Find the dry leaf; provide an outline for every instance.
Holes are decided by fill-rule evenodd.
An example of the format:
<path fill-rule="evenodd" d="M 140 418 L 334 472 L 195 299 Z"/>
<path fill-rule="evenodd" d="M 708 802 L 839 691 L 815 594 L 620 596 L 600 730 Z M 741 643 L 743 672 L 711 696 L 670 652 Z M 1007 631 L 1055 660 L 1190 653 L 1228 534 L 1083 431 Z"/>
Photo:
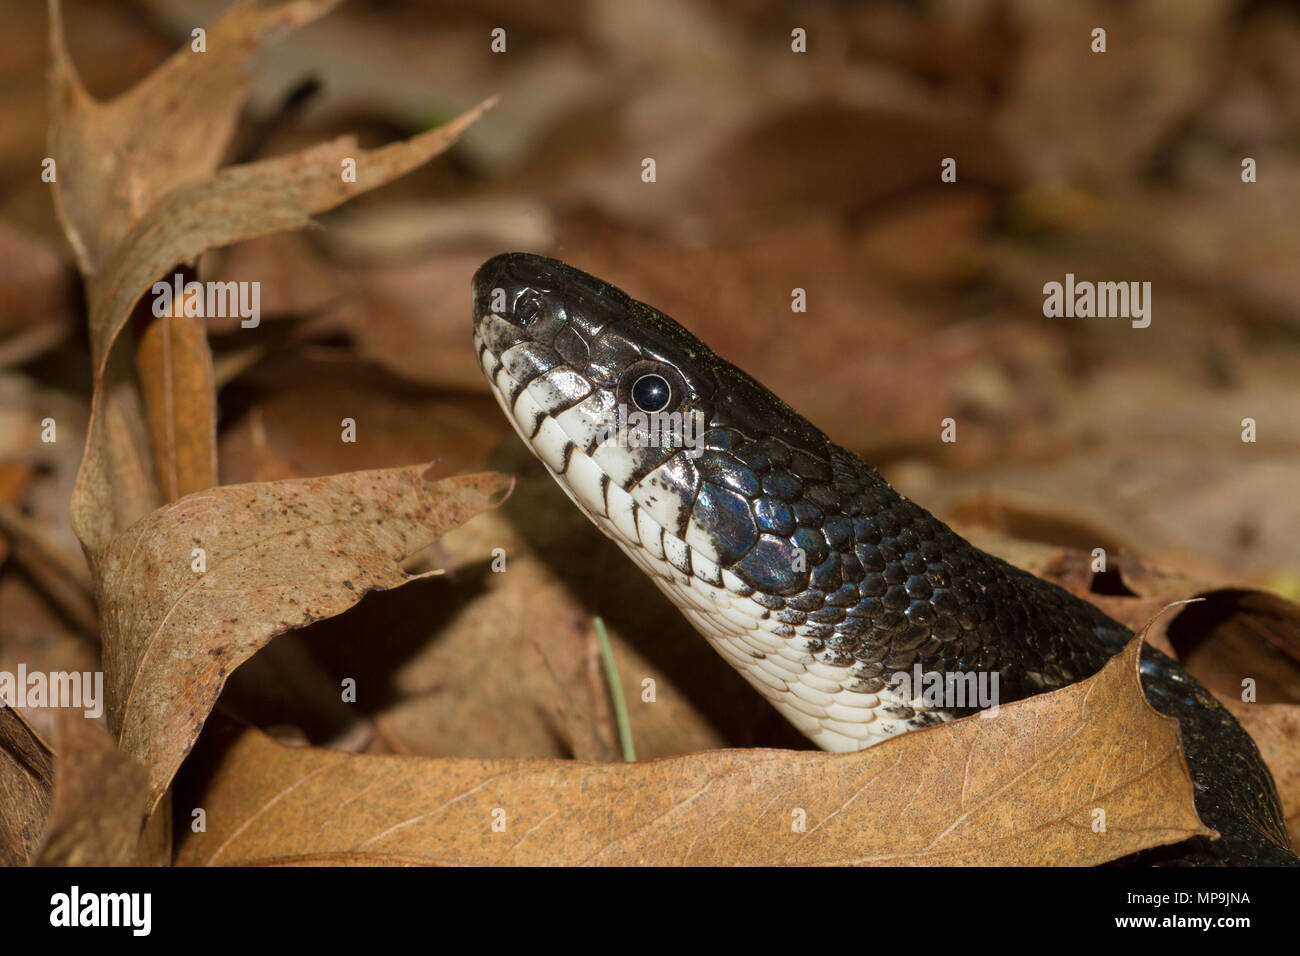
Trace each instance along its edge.
<path fill-rule="evenodd" d="M 32 474 L 32 468 L 24 462 L 0 461 L 0 510 L 16 514 Z M 0 565 L 7 561 L 11 552 L 11 543 L 7 535 L 0 534 Z M 0 529 L 7 522 L 0 520 Z"/>
<path fill-rule="evenodd" d="M 0 866 L 21 866 L 31 859 L 40 842 L 49 810 L 54 771 L 53 758 L 48 746 L 15 709 L 0 706 Z"/>
<path fill-rule="evenodd" d="M 492 104 L 488 100 L 444 125 L 406 140 L 373 149 L 359 149 L 353 137 L 341 137 L 294 154 L 222 169 L 210 178 L 183 183 L 164 195 L 122 240 L 91 289 L 91 332 L 97 371 L 103 368 L 107 349 L 130 315 L 131 306 L 175 263 L 194 260 L 204 250 L 259 236 L 307 226 L 312 216 L 395 179 L 441 153 Z M 343 181 L 344 160 L 356 161 L 356 182 Z"/>
<path fill-rule="evenodd" d="M 202 318 L 174 314 L 156 318 L 143 333 L 136 356 L 162 498 L 167 502 L 218 484 L 216 450 L 216 394 L 212 356 Z M 183 303 L 177 302 L 177 313 L 181 312 Z"/>
<path fill-rule="evenodd" d="M 437 457 L 441 473 L 452 474 L 482 470 L 488 465 L 490 451 L 508 434 L 514 434 L 492 397 L 416 390 L 369 364 L 332 352 L 329 357 L 287 356 L 270 357 L 242 378 L 244 388 L 254 391 L 256 402 L 244 418 L 224 423 L 219 441 L 222 483 L 317 475 L 342 471 L 391 467 Z M 356 443 L 339 442 L 340 420 L 349 417 L 364 425 L 364 440 Z M 493 466 L 494 470 L 514 471 L 510 468 Z"/>
<path fill-rule="evenodd" d="M 336 0 L 297 0 L 268 7 L 244 0 L 213 25 L 207 42 L 223 52 L 199 57 L 184 49 L 132 90 L 107 103 L 96 103 L 86 94 L 64 48 L 58 3 L 52 2 L 54 116 L 52 126 L 53 154 L 64 174 L 57 181 L 56 206 L 87 281 L 95 391 L 87 443 L 71 506 L 74 528 L 94 563 L 112 537 L 162 503 L 144 416 L 131 369 L 112 349 L 138 301 L 177 262 L 190 262 L 207 249 L 308 224 L 310 217 L 400 176 L 446 149 L 490 104 L 482 104 L 439 128 L 375 150 L 361 150 L 350 136 L 295 154 L 214 172 L 245 91 L 244 68 L 265 33 L 282 33 L 327 11 Z M 356 161 L 355 182 L 342 181 L 343 160 Z"/>
<path fill-rule="evenodd" d="M 396 587 L 411 579 L 399 564 L 455 525 L 499 501 L 508 479 L 488 473 L 427 482 L 424 465 L 253 485 L 225 486 L 187 497 L 148 516 L 113 541 L 100 562 L 104 660 L 110 724 L 121 748 L 148 769 L 152 810 L 196 737 L 230 672 L 275 635 L 342 612 L 368 591 Z"/>
<path fill-rule="evenodd" d="M 202 792 L 184 796 L 207 809 L 208 832 L 186 834 L 176 862 L 183 864 L 810 864 L 1097 864 L 1141 849 L 1210 833 L 1195 816 L 1190 778 L 1181 757 L 1177 723 L 1152 711 L 1141 694 L 1135 666 L 1142 642 L 1135 640 L 1095 677 L 1059 691 L 1005 706 L 994 719 L 976 717 L 911 734 L 856 754 L 749 750 L 717 751 L 632 764 L 529 760 L 445 759 L 364 756 L 276 745 L 256 730 L 232 731 L 200 760 L 210 773 Z M 1106 811 L 1106 832 L 1092 830 L 1095 808 Z"/>
<path fill-rule="evenodd" d="M 86 91 L 66 49 L 60 2 L 50 0 L 53 119 L 51 130 L 52 153 L 60 169 L 54 204 L 85 275 L 96 275 L 127 233 L 161 197 L 180 184 L 210 175 L 217 167 L 229 141 L 251 81 L 248 63 L 268 37 L 278 39 L 329 11 L 340 0 L 295 0 L 262 5 L 258 0 L 237 0 L 207 30 L 206 51 L 198 56 L 187 44 L 132 89 L 108 102 L 96 102 Z M 107 343 L 100 340 L 95 355 L 102 357 Z"/>
<path fill-rule="evenodd" d="M 79 711 L 59 709 L 55 721 L 56 733 L 53 788 L 50 811 L 41 848 L 34 861 L 39 865 L 64 866 L 122 866 L 137 863 L 137 848 L 146 816 L 148 789 L 144 768 L 115 748 L 111 737 L 99 722 L 85 718 Z"/>
<path fill-rule="evenodd" d="M 138 853 L 148 794 L 144 771 L 138 764 L 118 751 L 103 726 L 76 710 L 49 708 L 38 712 L 48 717 L 55 743 L 49 747 L 16 710 L 0 707 L 0 865 L 129 865 L 140 861 Z"/>
<path fill-rule="evenodd" d="M 1227 19 L 1234 6 L 1224 0 L 1208 0 L 1190 5 L 1177 0 L 1160 0 L 1118 8 L 1102 0 L 1087 0 L 1059 8 L 1029 0 L 1016 0 L 1006 5 L 1006 16 L 1020 41 L 999 107 L 1000 125 L 1010 141 L 1025 144 L 1026 161 L 1044 178 L 1083 174 L 1111 181 L 1136 171 L 1187 114 L 1196 110 L 1206 85 L 1206 63 L 1213 59 L 1214 39 L 1230 30 Z M 1104 56 L 1093 54 L 1091 31 L 1102 24 L 1110 31 L 1110 46 Z"/>
<path fill-rule="evenodd" d="M 1265 704 L 1247 703 L 1225 696 L 1219 696 L 1221 700 L 1256 742 L 1277 786 L 1285 820 L 1293 845 L 1300 846 L 1300 706 L 1288 704 Z"/>
<path fill-rule="evenodd" d="M 1292 529 L 1300 525 L 1300 496 L 1295 495 L 1300 458 L 1294 436 L 1300 435 L 1300 402 L 1292 381 L 1294 368 L 1268 370 L 1256 355 L 1239 369 L 1239 379 L 1230 389 L 1187 374 L 1175 376 L 1120 355 L 1134 338 L 1161 357 L 1191 351 L 1197 359 L 1237 364 L 1217 342 L 1193 346 L 1194 333 L 1172 316 L 1162 326 L 1157 319 L 1147 331 L 1162 339 L 1155 345 L 1128 327 L 1088 326 L 1088 335 L 1113 334 L 1115 355 L 1089 376 L 1060 377 L 1053 387 L 1053 400 L 1036 415 L 1019 414 L 1014 430 L 997 443 L 977 441 L 964 454 L 968 468 L 903 469 L 877 461 L 896 486 L 940 516 L 952 516 L 955 506 L 998 489 L 991 497 L 999 526 L 1026 537 L 1032 528 L 1065 531 L 1079 544 L 1079 532 L 1097 534 L 1086 550 L 1116 542 L 1132 545 L 1157 567 L 1180 570 L 1209 584 L 1254 583 L 1278 570 L 1298 566 Z M 1060 278 L 1070 269 L 1068 252 L 1053 265 L 1040 262 L 1027 274 L 1040 307 L 1043 275 Z M 1258 443 L 1240 441 L 1243 417 L 1259 417 Z M 1125 274 L 1119 264 L 1091 264 L 1088 274 Z M 981 354 L 1001 354 L 1004 342 L 987 340 Z M 911 434 L 934 442 L 932 421 L 924 434 L 911 427 Z M 1061 363 L 1044 355 L 1044 367 Z M 857 360 L 847 367 L 859 371 L 865 367 Z"/>
<path fill-rule="evenodd" d="M 311 214 L 337 205 L 359 192 L 381 185 L 441 152 L 486 107 L 479 107 L 444 126 L 406 141 L 369 151 L 359 149 L 348 137 L 295 155 L 224 170 L 211 179 L 183 185 L 167 194 L 122 242 L 121 252 L 90 288 L 92 340 L 100 339 L 108 349 L 140 296 L 175 262 L 193 259 L 204 249 L 271 232 L 305 226 Z M 148 461 L 143 432 L 137 425 L 130 441 L 114 440 L 112 406 L 100 401 L 92 411 L 90 433 L 72 504 L 74 527 L 93 555 L 130 521 L 153 509 L 141 504 L 140 479 L 123 484 L 111 458 L 116 448 L 131 448 L 130 461 Z M 128 390 L 129 376 L 114 373 L 111 349 L 106 360 L 97 349 L 103 375 L 95 397 L 102 398 L 108 388 Z M 344 158 L 356 158 L 361 185 L 342 182 L 338 175 Z M 124 427 L 139 417 L 135 402 Z M 133 504 L 129 510 L 120 505 L 122 497 Z"/>
<path fill-rule="evenodd" d="M 49 241 L 30 234 L 8 222 L 0 221 L 0 366 L 8 367 L 21 365 L 59 344 L 75 326 L 74 311 L 68 287 L 66 254 Z"/>
<path fill-rule="evenodd" d="M 1300 606 L 1275 594 L 1259 590 L 1226 588 L 1207 591 L 1202 601 L 1186 609 L 1169 627 L 1169 635 L 1186 669 L 1211 690 L 1227 698 L 1241 699 L 1243 688 L 1250 685 L 1260 703 L 1300 703 Z"/>

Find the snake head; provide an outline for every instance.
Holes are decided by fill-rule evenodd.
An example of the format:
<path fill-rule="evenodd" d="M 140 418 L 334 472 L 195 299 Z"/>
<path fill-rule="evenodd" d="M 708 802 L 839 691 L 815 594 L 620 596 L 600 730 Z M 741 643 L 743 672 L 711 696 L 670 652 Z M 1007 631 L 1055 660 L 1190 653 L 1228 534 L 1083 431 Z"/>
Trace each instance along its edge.
<path fill-rule="evenodd" d="M 799 521 L 836 504 L 831 445 L 824 435 L 751 377 L 728 363 L 670 317 L 594 277 L 556 260 L 513 252 L 493 258 L 480 268 L 473 281 L 475 347 L 481 366 L 509 420 L 571 498 L 603 530 L 637 557 L 648 547 L 663 566 L 719 584 L 730 573 L 737 588 L 793 593 L 807 586 L 810 568 L 790 556 L 815 537 L 814 557 L 827 549 L 821 530 L 799 531 Z"/>
<path fill-rule="evenodd" d="M 697 357 L 713 354 L 675 322 L 598 279 L 558 261 L 535 255 L 514 253 L 494 257 L 480 268 L 473 282 L 476 344 L 501 357 L 510 353 L 526 379 L 564 369 L 569 375 L 581 377 L 591 390 L 608 390 L 614 400 L 632 412 L 662 415 L 700 413 L 711 405 L 717 383 Z"/>

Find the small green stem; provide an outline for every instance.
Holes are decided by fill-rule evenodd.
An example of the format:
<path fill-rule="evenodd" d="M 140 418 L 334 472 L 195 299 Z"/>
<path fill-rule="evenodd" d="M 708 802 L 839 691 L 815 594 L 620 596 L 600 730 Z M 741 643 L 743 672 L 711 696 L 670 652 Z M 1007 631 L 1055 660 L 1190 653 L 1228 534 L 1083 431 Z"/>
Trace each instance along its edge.
<path fill-rule="evenodd" d="M 619 734 L 624 760 L 628 762 L 636 762 L 636 756 L 625 698 L 603 619 L 595 616 L 594 623 L 599 643 Z"/>

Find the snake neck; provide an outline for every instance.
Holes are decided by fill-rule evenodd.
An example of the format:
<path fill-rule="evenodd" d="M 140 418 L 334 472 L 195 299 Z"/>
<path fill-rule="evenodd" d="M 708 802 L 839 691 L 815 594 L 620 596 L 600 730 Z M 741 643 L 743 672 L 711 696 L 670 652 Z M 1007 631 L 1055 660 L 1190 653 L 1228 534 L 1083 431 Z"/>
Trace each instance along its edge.
<path fill-rule="evenodd" d="M 483 372 L 508 419 L 572 501 L 644 571 L 716 650 L 805 735 L 827 751 L 857 751 L 901 734 L 1082 680 L 1096 672 L 1133 635 L 1088 602 L 972 546 L 934 516 L 897 493 L 873 468 L 838 446 L 748 375 L 724 361 L 668 317 L 587 274 L 549 259 L 516 254 L 491 259 L 475 278 L 475 347 Z M 1142 685 L 1157 708 L 1180 720 L 1202 817 L 1225 836 L 1213 852 L 1198 844 L 1203 863 L 1224 852 L 1235 862 L 1293 862 L 1275 788 L 1254 744 L 1236 721 L 1175 662 L 1147 648 L 1143 655 Z M 622 428 L 631 402 L 642 412 L 701 423 L 692 437 Z"/>
<path fill-rule="evenodd" d="M 517 341 L 498 351 L 494 342 L 511 341 L 506 320 L 490 315 L 481 320 L 475 342 L 481 363 L 505 414 L 572 501 L 645 572 L 721 655 L 803 733 L 824 750 L 851 752 L 910 731 L 1077 681 L 1095 672 L 1129 633 L 1092 606 L 971 546 L 935 517 L 898 494 L 873 468 L 815 431 L 816 443 L 803 428 L 798 446 L 775 434 L 750 434 L 715 416 L 705 419 L 698 446 L 657 457 L 616 443 L 610 415 L 612 395 L 586 383 L 576 388 L 569 369 L 538 371 L 535 341 Z"/>

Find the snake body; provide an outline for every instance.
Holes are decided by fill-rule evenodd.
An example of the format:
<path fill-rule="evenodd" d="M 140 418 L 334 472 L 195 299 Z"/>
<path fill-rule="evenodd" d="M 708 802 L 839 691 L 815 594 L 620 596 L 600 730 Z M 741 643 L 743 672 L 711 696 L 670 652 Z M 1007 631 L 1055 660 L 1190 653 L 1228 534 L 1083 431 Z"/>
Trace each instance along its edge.
<path fill-rule="evenodd" d="M 927 511 L 897 493 L 873 468 L 831 440 L 753 378 L 725 361 L 671 318 L 602 281 L 553 259 L 513 252 L 487 261 L 474 278 L 474 340 L 479 362 L 507 418 L 578 508 L 621 547 L 720 654 L 806 736 L 826 751 L 855 751 L 915 729 L 969 715 L 985 702 L 928 696 L 898 674 L 997 675 L 997 701 L 1006 703 L 1091 677 L 1133 634 L 1086 601 L 972 546 Z M 1249 735 L 1209 692 L 1166 655 L 1146 646 L 1141 663 L 1142 686 L 1155 709 L 1179 720 L 1199 814 L 1222 838 L 1198 838 L 1141 855 L 1140 862 L 1282 864 L 1294 862 L 1274 783 Z"/>

